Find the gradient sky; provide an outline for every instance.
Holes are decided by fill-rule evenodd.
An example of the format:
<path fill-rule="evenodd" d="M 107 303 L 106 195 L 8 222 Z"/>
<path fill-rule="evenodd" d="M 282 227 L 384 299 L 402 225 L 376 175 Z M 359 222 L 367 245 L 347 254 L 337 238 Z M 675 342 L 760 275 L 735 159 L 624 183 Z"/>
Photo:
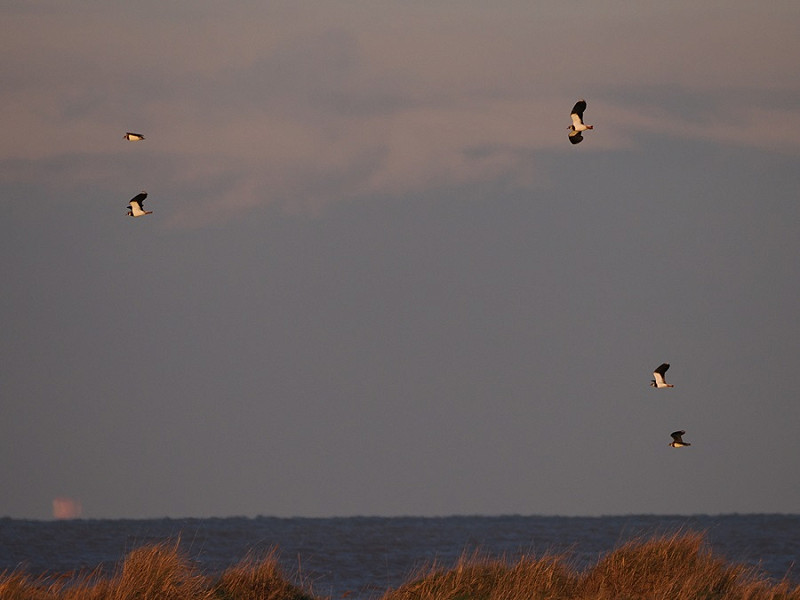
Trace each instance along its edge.
<path fill-rule="evenodd" d="M 9 0 L 3 3 L 0 163 L 3 333 L 0 343 L 0 516 L 50 519 L 56 497 L 80 502 L 84 517 L 283 516 L 793 512 L 800 510 L 800 395 L 793 372 L 800 357 L 800 76 L 800 2 L 701 2 L 398 0 L 295 2 Z M 569 110 L 580 97 L 587 98 L 586 122 L 596 125 L 579 147 L 568 144 Z M 126 218 L 127 201 L 145 188 L 152 216 Z M 670 391 L 649 388 L 652 369 L 670 361 Z M 685 429 L 692 447 L 675 451 L 667 446 L 675 429 Z M 145 133 L 144 142 L 123 141 L 125 131 Z"/>

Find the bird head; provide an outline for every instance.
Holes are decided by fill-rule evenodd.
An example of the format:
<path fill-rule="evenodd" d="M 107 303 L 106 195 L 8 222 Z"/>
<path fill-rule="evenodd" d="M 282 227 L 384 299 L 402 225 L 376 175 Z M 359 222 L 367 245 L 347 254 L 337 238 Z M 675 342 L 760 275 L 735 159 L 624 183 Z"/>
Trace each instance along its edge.
<path fill-rule="evenodd" d="M 656 387 L 656 385 L 657 385 L 655 380 L 651 380 L 650 385 L 652 387 Z"/>

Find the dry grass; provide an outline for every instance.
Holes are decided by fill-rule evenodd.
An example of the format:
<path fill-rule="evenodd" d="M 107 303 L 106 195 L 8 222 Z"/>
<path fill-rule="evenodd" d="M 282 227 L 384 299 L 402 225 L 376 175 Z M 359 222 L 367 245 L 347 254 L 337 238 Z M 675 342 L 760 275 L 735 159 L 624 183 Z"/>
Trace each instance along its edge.
<path fill-rule="evenodd" d="M 578 577 L 564 562 L 562 557 L 547 556 L 536 559 L 521 559 L 514 563 L 499 559 L 485 558 L 476 554 L 469 557 L 463 556 L 452 569 L 441 569 L 434 566 L 408 583 L 385 594 L 381 600 L 522 600 L 566 598 L 578 583 Z"/>
<path fill-rule="evenodd" d="M 474 554 L 462 557 L 453 567 L 445 568 L 433 565 L 403 585 L 384 594 L 379 600 L 721 600 L 800 600 L 800 586 L 771 582 L 753 569 L 728 563 L 712 554 L 702 534 L 682 533 L 674 535 L 631 541 L 609 553 L 583 573 L 571 567 L 566 556 L 524 557 L 513 562 Z M 323 600 L 291 582 L 280 568 L 274 549 L 261 558 L 249 556 L 214 579 L 201 574 L 179 550 L 177 541 L 143 547 L 130 552 L 113 575 L 104 577 L 98 572 L 71 577 L 63 576 L 32 577 L 23 572 L 0 573 L 0 600 Z"/>
<path fill-rule="evenodd" d="M 201 574 L 179 550 L 178 541 L 141 547 L 129 553 L 115 574 L 110 577 L 103 577 L 96 573 L 75 578 L 53 577 L 33 578 L 24 573 L 17 572 L 0 574 L 0 600 L 302 600 L 313 600 L 313 597 L 290 583 L 281 571 L 274 551 L 259 561 L 250 557 L 223 572 L 218 578 L 213 579 Z"/>
<path fill-rule="evenodd" d="M 703 535 L 698 533 L 682 533 L 648 540 L 635 540 L 627 543 L 607 555 L 584 575 L 578 593 L 578 598 L 605 599 L 705 599 L 757 599 L 788 598 L 800 600 L 800 586 L 793 589 L 786 583 L 774 584 L 759 575 L 754 569 L 732 564 L 712 555 Z"/>
<path fill-rule="evenodd" d="M 258 559 L 254 556 L 248 556 L 238 564 L 228 569 L 223 573 L 214 587 L 214 598 L 225 600 L 312 600 L 315 598 L 301 588 L 290 583 L 279 566 L 276 549 L 272 549 L 265 557 Z"/>
<path fill-rule="evenodd" d="M 800 600 L 800 586 L 792 586 L 787 582 L 773 583 L 749 568 L 730 564 L 712 555 L 701 533 L 681 533 L 675 535 L 628 542 L 604 557 L 593 567 L 582 574 L 570 568 L 566 557 L 523 558 L 513 563 L 477 557 L 462 558 L 452 570 L 435 569 L 384 595 L 381 600 L 722 600 Z"/>

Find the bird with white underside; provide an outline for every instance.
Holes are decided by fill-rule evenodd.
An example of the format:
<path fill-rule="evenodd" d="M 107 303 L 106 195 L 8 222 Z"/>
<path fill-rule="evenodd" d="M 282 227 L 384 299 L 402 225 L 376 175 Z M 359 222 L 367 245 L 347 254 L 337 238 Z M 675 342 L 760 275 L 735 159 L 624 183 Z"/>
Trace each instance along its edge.
<path fill-rule="evenodd" d="M 658 367 L 654 370 L 653 375 L 654 379 L 650 383 L 650 387 L 663 388 L 671 388 L 675 386 L 672 384 L 668 384 L 665 379 L 665 372 L 669 369 L 670 365 L 669 363 L 663 363 Z"/>
<path fill-rule="evenodd" d="M 683 429 L 672 433 L 671 434 L 673 441 L 668 444 L 670 446 L 674 448 L 686 447 L 692 445 L 688 442 L 683 442 L 682 436 L 686 433 Z"/>
<path fill-rule="evenodd" d="M 573 144 L 577 144 L 583 141 L 582 132 L 593 129 L 593 125 L 586 125 L 583 120 L 584 111 L 586 110 L 587 104 L 585 100 L 581 98 L 574 106 L 570 115 L 572 120 L 572 124 L 568 128 L 570 132 L 569 135 L 569 141 Z"/>
<path fill-rule="evenodd" d="M 133 217 L 139 217 L 152 214 L 152 211 L 145 211 L 143 205 L 145 199 L 148 195 L 146 191 L 143 191 L 130 200 L 127 215 Z"/>

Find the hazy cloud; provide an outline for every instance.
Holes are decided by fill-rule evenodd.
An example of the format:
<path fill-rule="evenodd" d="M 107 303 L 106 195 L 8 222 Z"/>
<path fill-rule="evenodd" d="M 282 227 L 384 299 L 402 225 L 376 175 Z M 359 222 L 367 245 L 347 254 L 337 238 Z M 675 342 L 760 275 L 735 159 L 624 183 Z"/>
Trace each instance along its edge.
<path fill-rule="evenodd" d="M 723 12 L 676 5 L 668 11 L 605 2 L 602 9 L 581 3 L 538 6 L 513 1 L 489 8 L 481 3 L 337 2 L 315 5 L 239 3 L 223 12 L 212 3 L 153 5 L 119 8 L 93 2 L 72 4 L 41 3 L 35 11 L 24 4 L 6 9 L 6 59 L 2 68 L 5 135 L 0 150 L 5 172 L 17 170 L 11 160 L 65 160 L 83 165 L 73 173 L 72 183 L 89 186 L 104 176 L 90 171 L 109 168 L 102 157 L 117 153 L 123 165 L 121 134 L 128 129 L 146 131 L 150 168 L 138 164 L 139 177 L 170 191 L 195 183 L 193 198 L 178 199 L 173 221 L 199 205 L 209 209 L 212 217 L 271 202 L 298 210 L 313 209 L 338 198 L 400 193 L 500 179 L 525 187 L 535 185 L 536 151 L 563 151 L 569 106 L 578 96 L 590 97 L 587 119 L 598 124 L 587 151 L 631 145 L 646 136 L 667 135 L 798 151 L 798 83 L 786 75 L 795 69 L 797 12 L 789 3 L 764 12 L 733 6 Z M 776 107 L 751 102 L 754 92 L 792 98 Z M 62 186 L 44 168 L 34 178 Z M 127 194 L 109 181 L 103 192 Z"/>
<path fill-rule="evenodd" d="M 10 1 L 3 4 L 0 170 L 4 322 L 0 481 L 26 481 L 1 495 L 0 515 L 51 517 L 53 497 L 80 499 L 85 517 L 139 516 L 526 513 L 594 514 L 796 510 L 798 467 L 775 458 L 796 455 L 797 393 L 789 376 L 797 359 L 800 88 L 797 77 L 800 13 L 797 2 L 695 2 L 407 0 L 293 2 Z M 581 96 L 590 102 L 585 118 L 596 127 L 577 148 L 566 141 L 570 107 Z M 648 387 L 651 369 L 671 361 L 669 396 Z M 127 219 L 125 204 L 144 188 L 153 216 Z M 669 431 L 686 429 L 690 453 L 668 449 Z M 144 142 L 123 141 L 125 131 L 143 132 Z M 673 494 L 676 479 L 690 492 Z M 745 446 L 742 431 L 759 441 Z"/>

